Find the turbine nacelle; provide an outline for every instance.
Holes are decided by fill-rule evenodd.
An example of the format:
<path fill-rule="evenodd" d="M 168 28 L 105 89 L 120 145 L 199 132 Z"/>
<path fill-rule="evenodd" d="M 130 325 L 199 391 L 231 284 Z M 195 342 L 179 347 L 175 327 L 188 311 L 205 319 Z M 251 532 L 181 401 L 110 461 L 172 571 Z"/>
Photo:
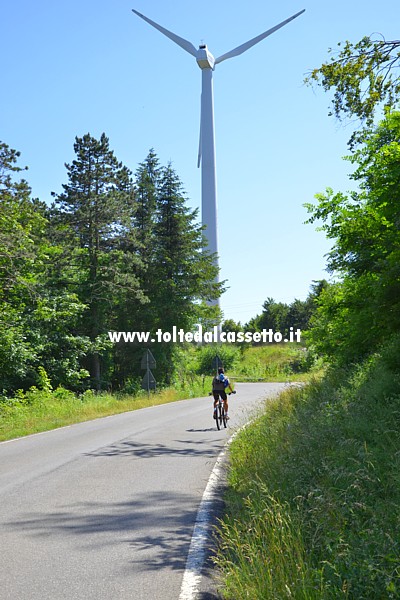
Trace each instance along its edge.
<path fill-rule="evenodd" d="M 210 53 L 206 45 L 202 44 L 196 52 L 196 60 L 198 64 L 201 69 L 210 69 L 214 70 L 215 60 L 214 56 Z"/>

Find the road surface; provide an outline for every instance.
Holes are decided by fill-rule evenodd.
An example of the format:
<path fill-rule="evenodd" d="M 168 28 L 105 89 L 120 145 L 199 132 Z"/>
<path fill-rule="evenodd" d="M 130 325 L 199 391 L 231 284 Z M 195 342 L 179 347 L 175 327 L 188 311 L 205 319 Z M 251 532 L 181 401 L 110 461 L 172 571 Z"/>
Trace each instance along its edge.
<path fill-rule="evenodd" d="M 0 444 L 0 525 L 1 531 L 0 600 L 178 600 L 193 528 L 203 492 L 218 455 L 234 430 L 245 422 L 255 407 L 263 404 L 262 399 L 279 393 L 284 384 L 237 384 L 237 395 L 230 397 L 230 428 L 217 432 L 211 416 L 211 398 L 192 399 L 100 419 Z"/>

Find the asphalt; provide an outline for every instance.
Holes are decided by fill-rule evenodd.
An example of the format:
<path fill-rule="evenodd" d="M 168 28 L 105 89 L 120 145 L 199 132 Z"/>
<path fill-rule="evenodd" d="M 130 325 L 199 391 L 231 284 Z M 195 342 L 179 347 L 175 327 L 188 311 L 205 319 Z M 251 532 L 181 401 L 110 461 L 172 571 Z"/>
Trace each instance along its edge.
<path fill-rule="evenodd" d="M 234 431 L 245 423 L 266 398 L 279 392 L 284 384 L 237 384 L 238 395 L 230 397 L 229 429 L 217 431 L 211 415 L 211 398 L 198 398 L 140 410 L 76 425 L 0 444 L 0 521 L 2 549 L 0 560 L 0 600 L 178 600 L 197 511 L 209 477 L 219 454 Z M 197 599 L 208 600 L 219 598 L 212 563 L 206 560 Z M 215 518 L 223 509 L 222 501 L 216 502 L 210 517 Z"/>

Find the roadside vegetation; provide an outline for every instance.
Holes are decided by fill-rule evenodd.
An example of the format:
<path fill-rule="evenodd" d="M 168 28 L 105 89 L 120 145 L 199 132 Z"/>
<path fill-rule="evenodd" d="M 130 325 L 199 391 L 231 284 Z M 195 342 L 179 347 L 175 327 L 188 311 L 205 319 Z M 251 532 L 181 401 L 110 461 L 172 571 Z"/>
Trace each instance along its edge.
<path fill-rule="evenodd" d="M 280 344 L 270 344 L 265 346 L 245 348 L 241 354 L 241 360 L 233 368 L 230 374 L 239 381 L 284 381 L 288 382 L 299 381 L 306 381 L 310 379 L 310 374 L 321 374 L 324 368 L 322 360 L 311 350 L 296 343 Z"/>
<path fill-rule="evenodd" d="M 355 599 L 398 598 L 400 593 L 400 364 L 398 352 L 400 337 L 396 337 L 378 352 L 352 369 L 337 368 L 328 372 L 324 379 L 302 388 L 293 388 L 266 404 L 265 412 L 237 436 L 230 448 L 229 490 L 226 496 L 227 515 L 219 527 L 219 546 L 216 560 L 223 582 L 223 597 L 227 599 L 248 598 L 256 600 L 292 598 L 308 600 L 314 599 L 349 598 Z"/>
<path fill-rule="evenodd" d="M 42 389 L 34 387 L 26 392 L 21 391 L 11 399 L 4 399 L 0 404 L 0 441 L 3 441 L 80 422 L 184 399 L 204 395 L 203 387 L 201 381 L 197 381 L 191 388 L 183 386 L 179 388 L 166 388 L 154 393 L 147 394 L 144 390 L 135 394 L 127 394 L 119 395 L 103 392 L 99 393 L 89 390 L 79 395 L 60 387 L 54 390 L 49 387 Z"/>

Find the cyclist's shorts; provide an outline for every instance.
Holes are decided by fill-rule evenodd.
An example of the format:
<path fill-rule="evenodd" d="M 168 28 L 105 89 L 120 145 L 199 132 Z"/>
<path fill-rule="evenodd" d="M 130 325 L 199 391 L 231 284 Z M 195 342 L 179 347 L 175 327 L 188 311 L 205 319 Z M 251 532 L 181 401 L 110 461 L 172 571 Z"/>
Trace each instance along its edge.
<path fill-rule="evenodd" d="M 227 395 L 225 391 L 223 390 L 214 390 L 212 392 L 213 394 L 214 400 L 218 401 L 219 397 L 220 396 L 223 401 L 226 401 L 227 399 Z"/>

